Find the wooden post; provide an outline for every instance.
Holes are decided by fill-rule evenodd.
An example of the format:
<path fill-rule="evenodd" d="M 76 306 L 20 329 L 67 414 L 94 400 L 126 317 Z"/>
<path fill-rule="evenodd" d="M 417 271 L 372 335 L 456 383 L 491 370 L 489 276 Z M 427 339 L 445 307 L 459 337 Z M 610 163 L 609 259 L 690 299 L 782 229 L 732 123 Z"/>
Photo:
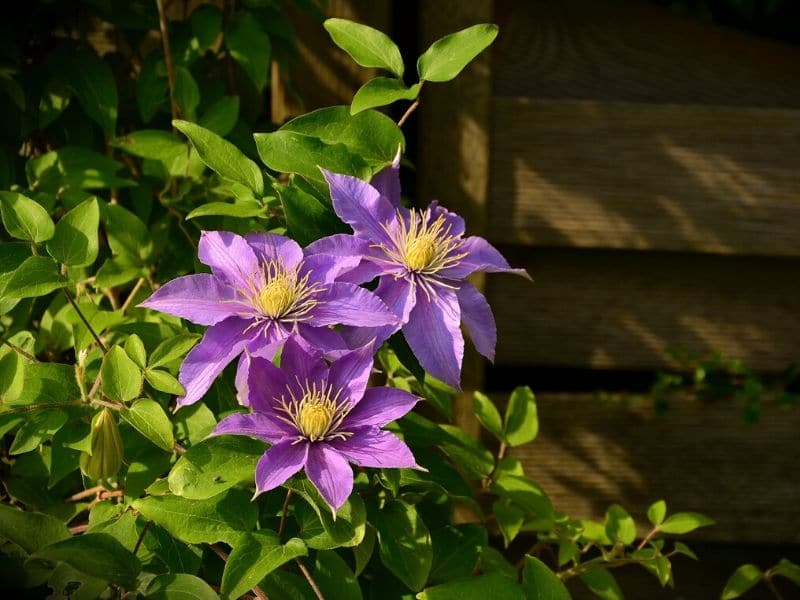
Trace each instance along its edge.
<path fill-rule="evenodd" d="M 423 89 L 419 111 L 419 159 L 418 163 L 419 201 L 424 204 L 435 198 L 465 218 L 469 235 L 484 235 L 487 221 L 486 209 L 489 179 L 490 123 L 491 89 L 492 85 L 490 51 L 482 54 L 453 81 L 442 84 L 429 84 Z M 493 0 L 476 0 L 469 2 L 453 0 L 420 3 L 420 52 L 424 51 L 431 43 L 445 35 L 478 23 L 492 22 Z M 472 392 L 481 388 L 484 380 L 484 361 L 467 341 L 462 372 L 463 393 L 458 396 L 454 408 L 454 422 L 475 436 L 479 431 L 479 426 L 472 410 Z M 483 277 L 473 280 L 479 289 L 483 288 Z"/>

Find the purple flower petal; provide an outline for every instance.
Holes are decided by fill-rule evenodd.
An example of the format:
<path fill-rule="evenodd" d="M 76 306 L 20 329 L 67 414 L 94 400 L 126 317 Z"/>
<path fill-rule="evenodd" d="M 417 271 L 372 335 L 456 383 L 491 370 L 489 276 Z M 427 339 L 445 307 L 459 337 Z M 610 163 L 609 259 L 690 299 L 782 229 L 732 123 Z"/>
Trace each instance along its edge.
<path fill-rule="evenodd" d="M 383 267 L 371 261 L 364 259 L 365 255 L 370 252 L 370 245 L 368 241 L 351 235 L 343 234 L 336 234 L 319 239 L 306 247 L 305 252 L 307 259 L 316 254 L 335 256 L 346 258 L 355 257 L 359 260 L 355 267 L 341 270 L 337 279 L 344 282 L 359 284 L 370 281 L 383 272 Z"/>
<path fill-rule="evenodd" d="M 329 443 L 332 448 L 348 460 L 364 467 L 389 468 L 414 468 L 418 466 L 411 451 L 405 443 L 392 433 L 375 428 L 354 431 L 352 436 L 344 440 L 336 440 Z"/>
<path fill-rule="evenodd" d="M 390 310 L 404 323 L 408 321 L 409 315 L 416 301 L 416 293 L 411 283 L 406 278 L 396 278 L 390 275 L 381 277 L 379 284 L 374 293 L 381 298 Z M 351 348 L 361 347 L 374 339 L 376 348 L 400 328 L 399 324 L 373 328 L 361 327 L 344 329 L 343 334 Z"/>
<path fill-rule="evenodd" d="M 462 245 L 457 252 L 462 253 L 466 252 L 467 256 L 460 260 L 458 265 L 441 271 L 443 277 L 455 279 L 462 279 L 475 271 L 494 272 L 506 272 L 523 276 L 529 279 L 531 278 L 524 269 L 516 269 L 512 268 L 498 250 L 483 238 L 474 235 L 463 240 Z"/>
<path fill-rule="evenodd" d="M 281 369 L 285 374 L 290 385 L 296 386 L 298 382 L 310 385 L 317 384 L 318 386 L 328 378 L 328 367 L 319 351 L 297 335 L 292 335 L 285 341 L 281 357 Z"/>
<path fill-rule="evenodd" d="M 274 445 L 266 451 L 259 461 L 255 470 L 256 495 L 270 490 L 282 484 L 306 465 L 309 458 L 309 444 L 303 441 L 295 443 L 291 440 L 284 440 Z"/>
<path fill-rule="evenodd" d="M 357 267 L 362 261 L 361 256 L 337 256 L 322 254 L 311 255 L 306 257 L 298 274 L 300 278 L 308 274 L 310 284 L 316 283 L 329 285 L 334 282 L 342 272 L 347 272 Z"/>
<path fill-rule="evenodd" d="M 288 334 L 280 324 L 275 323 L 270 326 L 263 328 L 263 335 L 259 335 L 245 346 L 244 352 L 240 357 L 235 378 L 235 384 L 237 392 L 236 399 L 243 406 L 250 406 L 249 381 L 250 366 L 252 358 L 260 358 L 271 361 Z"/>
<path fill-rule="evenodd" d="M 250 406 L 254 410 L 260 412 L 269 412 L 274 410 L 275 400 L 287 394 L 289 382 L 283 370 L 275 366 L 271 361 L 261 357 L 249 357 L 250 366 L 248 370 L 246 396 L 247 402 L 246 406 Z"/>
<path fill-rule="evenodd" d="M 356 428 L 371 427 L 381 427 L 403 416 L 411 411 L 420 398 L 401 389 L 386 387 L 373 387 L 366 390 L 362 399 L 346 417 L 340 429 L 346 432 Z"/>
<path fill-rule="evenodd" d="M 260 262 L 269 261 L 277 261 L 284 265 L 288 270 L 293 270 L 303 259 L 303 252 L 300 246 L 293 240 L 287 237 L 276 234 L 261 232 L 250 232 L 245 237 L 246 242 L 251 246 Z"/>
<path fill-rule="evenodd" d="M 250 325 L 250 321 L 236 317 L 231 317 L 210 327 L 206 332 L 203 338 L 187 355 L 180 368 L 179 379 L 185 390 L 185 395 L 177 399 L 178 406 L 190 405 L 198 400 L 207 392 L 213 381 L 225 367 L 229 363 L 241 352 L 246 344 L 254 337 L 260 334 L 258 327 L 245 332 Z"/>
<path fill-rule="evenodd" d="M 323 169 L 322 171 L 329 185 L 334 210 L 340 218 L 351 226 L 356 234 L 371 240 L 390 244 L 391 240 L 383 229 L 382 224 L 386 224 L 396 221 L 395 207 L 374 188 L 370 184 L 351 176 L 332 173 Z"/>
<path fill-rule="evenodd" d="M 351 284 L 338 282 L 331 285 L 329 289 L 318 297 L 320 304 L 316 306 L 306 323 L 313 326 L 321 326 L 338 324 L 360 326 L 375 326 L 399 324 L 397 317 L 389 310 L 382 300 L 369 291 Z"/>
<path fill-rule="evenodd" d="M 342 389 L 345 393 L 343 398 L 347 398 L 352 405 L 358 403 L 363 396 L 372 370 L 375 349 L 374 344 L 370 343 L 344 355 L 331 364 L 328 382 L 334 390 Z"/>
<path fill-rule="evenodd" d="M 224 284 L 214 276 L 209 274 L 198 274 L 179 277 L 163 285 L 144 302 L 140 306 L 177 316 L 201 325 L 212 325 L 249 308 L 247 305 L 236 302 L 236 291 L 231 287 Z"/>
<path fill-rule="evenodd" d="M 335 514 L 348 498 L 353 489 L 353 472 L 346 459 L 327 444 L 318 442 L 309 445 L 308 457 L 305 466 L 307 475 Z"/>
<path fill-rule="evenodd" d="M 297 436 L 297 432 L 287 424 L 272 418 L 266 413 L 253 413 L 249 414 L 235 413 L 226 417 L 218 423 L 211 435 L 239 435 L 257 438 L 270 443 L 276 443 L 287 437 Z"/>
<path fill-rule="evenodd" d="M 465 231 L 465 223 L 463 218 L 457 214 L 446 209 L 438 204 L 438 201 L 433 201 L 429 204 L 428 209 L 430 212 L 430 222 L 434 221 L 441 216 L 444 216 L 445 223 L 449 226 L 449 233 L 454 236 L 461 236 Z"/>
<path fill-rule="evenodd" d="M 211 267 L 213 273 L 231 285 L 243 288 L 247 287 L 247 278 L 259 268 L 259 264 L 255 254 L 244 238 L 234 233 L 222 231 L 202 231 L 198 247 L 198 257 L 201 262 Z"/>
<path fill-rule="evenodd" d="M 401 193 L 399 173 L 402 148 L 398 147 L 398 151 L 392 164 L 373 176 L 370 183 L 380 194 L 384 198 L 390 202 L 394 207 L 400 207 Z"/>
<path fill-rule="evenodd" d="M 477 350 L 489 360 L 493 362 L 497 336 L 495 321 L 490 307 L 486 299 L 475 286 L 465 280 L 456 293 L 461 310 L 461 317 Z"/>
<path fill-rule="evenodd" d="M 410 347 L 422 366 L 427 372 L 454 387 L 460 389 L 460 373 L 464 347 L 463 337 L 459 326 L 461 318 L 458 302 L 454 291 L 442 288 L 431 290 L 429 298 L 422 289 L 417 291 L 417 300 L 408 322 L 403 328 L 403 332 Z"/>
<path fill-rule="evenodd" d="M 347 345 L 340 332 L 326 326 L 322 327 L 313 327 L 299 322 L 296 327 L 297 334 L 312 346 L 316 348 L 328 358 L 335 358 L 343 353 L 350 351 L 350 347 Z"/>

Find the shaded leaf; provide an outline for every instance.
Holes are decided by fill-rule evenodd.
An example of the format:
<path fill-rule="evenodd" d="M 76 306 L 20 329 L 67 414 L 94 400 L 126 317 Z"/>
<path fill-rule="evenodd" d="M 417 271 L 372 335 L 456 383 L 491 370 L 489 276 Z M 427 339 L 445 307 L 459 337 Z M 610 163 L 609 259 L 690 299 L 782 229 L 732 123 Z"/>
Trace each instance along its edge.
<path fill-rule="evenodd" d="M 270 531 L 260 530 L 244 535 L 235 545 L 227 560 L 222 579 L 222 591 L 223 597 L 238 598 L 260 582 L 267 575 L 285 563 L 297 557 L 307 555 L 306 545 L 300 540 L 292 537 L 286 544 L 281 544 L 277 535 Z"/>
<path fill-rule="evenodd" d="M 729 600 L 737 598 L 755 586 L 762 579 L 763 573 L 760 568 L 752 564 L 746 564 L 737 568 L 726 583 L 721 596 L 721 600 Z"/>
<path fill-rule="evenodd" d="M 522 573 L 523 585 L 527 600 L 571 600 L 571 596 L 561 580 L 543 563 L 537 558 L 526 554 Z"/>
<path fill-rule="evenodd" d="M 394 499 L 386 504 L 376 517 L 375 524 L 378 532 L 379 554 L 383 564 L 413 591 L 420 591 L 428 579 L 433 559 L 433 551 L 430 532 L 413 506 Z"/>
<path fill-rule="evenodd" d="M 45 241 L 53 237 L 55 228 L 53 222 L 48 213 L 39 203 L 17 192 L 0 191 L 0 212 L 5 229 L 12 237 L 36 243 Z"/>
<path fill-rule="evenodd" d="M 505 437 L 510 446 L 515 447 L 533 441 L 538 433 L 538 417 L 535 397 L 529 386 L 515 388 L 511 394 L 505 415 L 504 426 Z"/>

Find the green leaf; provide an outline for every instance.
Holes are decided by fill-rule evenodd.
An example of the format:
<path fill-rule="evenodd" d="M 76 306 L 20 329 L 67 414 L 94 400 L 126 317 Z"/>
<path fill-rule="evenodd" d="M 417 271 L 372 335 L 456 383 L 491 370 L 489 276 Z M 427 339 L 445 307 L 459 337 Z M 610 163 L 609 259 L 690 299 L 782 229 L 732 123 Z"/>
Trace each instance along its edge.
<path fill-rule="evenodd" d="M 433 557 L 429 580 L 430 584 L 468 577 L 473 574 L 480 558 L 483 549 L 488 543 L 488 532 L 483 526 L 476 524 L 461 524 L 459 525 L 448 525 L 432 531 L 431 535 L 433 550 Z"/>
<path fill-rule="evenodd" d="M 185 390 L 181 383 L 172 375 L 165 371 L 157 369 L 148 369 L 144 371 L 145 379 L 152 387 L 160 391 L 173 395 L 180 396 L 184 394 Z"/>
<path fill-rule="evenodd" d="M 146 350 L 140 337 L 135 334 L 130 334 L 126 340 L 124 348 L 129 357 L 133 360 L 140 369 L 144 369 L 147 363 Z"/>
<path fill-rule="evenodd" d="M 248 75 L 255 85 L 259 92 L 265 88 L 268 80 L 271 51 L 271 44 L 269 36 L 263 29 L 254 16 L 246 12 L 237 12 L 234 21 L 228 29 L 225 36 L 225 43 L 232 56 Z"/>
<path fill-rule="evenodd" d="M 146 600 L 218 600 L 219 597 L 207 583 L 198 577 L 184 573 L 169 573 L 156 576 L 150 581 L 144 596 Z"/>
<path fill-rule="evenodd" d="M 154 51 L 149 54 L 143 63 L 136 84 L 136 99 L 142 122 L 149 123 L 160 109 L 167 107 L 168 93 L 168 80 L 162 52 Z"/>
<path fill-rule="evenodd" d="M 190 500 L 174 495 L 150 496 L 133 501 L 132 506 L 148 519 L 152 520 L 178 539 L 191 544 L 225 542 L 235 546 L 243 533 L 251 531 L 255 526 L 257 518 L 257 509 L 255 504 L 250 502 L 248 494 L 237 490 L 230 490 L 206 500 Z"/>
<path fill-rule="evenodd" d="M 698 560 L 698 558 L 694 551 L 685 544 L 681 542 L 676 541 L 674 545 L 675 552 L 682 554 L 694 560 Z"/>
<path fill-rule="evenodd" d="M 307 547 L 300 539 L 292 538 L 285 544 L 281 544 L 277 535 L 270 531 L 260 530 L 242 536 L 240 540 L 236 543 L 228 558 L 222 577 L 222 596 L 228 598 L 238 598 L 259 583 L 264 577 L 290 560 L 307 554 Z"/>
<path fill-rule="evenodd" d="M 356 93 L 351 104 L 350 111 L 351 116 L 368 109 L 388 105 L 399 100 L 414 100 L 419 96 L 420 85 L 416 84 L 407 88 L 402 81 L 393 78 L 379 77 L 366 82 Z"/>
<path fill-rule="evenodd" d="M 66 78 L 81 106 L 88 116 L 100 125 L 107 137 L 113 137 L 116 126 L 118 97 L 116 83 L 110 67 L 99 57 L 92 52 L 84 51 L 79 51 L 64 57 L 64 65 L 68 74 Z"/>
<path fill-rule="evenodd" d="M 115 255 L 137 264 L 146 264 L 152 255 L 153 245 L 150 234 L 146 226 L 140 218 L 120 205 L 110 204 L 105 207 L 106 215 L 106 222 L 105 227 L 109 246 Z"/>
<path fill-rule="evenodd" d="M 475 391 L 473 398 L 473 409 L 478 419 L 482 425 L 500 441 L 505 441 L 501 417 L 496 407 L 490 398 L 481 392 Z"/>
<path fill-rule="evenodd" d="M 96 260 L 98 253 L 99 208 L 97 199 L 93 197 L 83 202 L 64 215 L 55 227 L 54 237 L 47 244 L 47 251 L 53 258 L 71 267 L 77 267 L 91 265 Z"/>
<path fill-rule="evenodd" d="M 800 587 L 800 566 L 792 562 L 787 559 L 783 558 L 771 570 L 774 575 L 778 575 L 787 578 Z"/>
<path fill-rule="evenodd" d="M 432 44 L 419 58 L 417 64 L 417 70 L 421 80 L 436 82 L 442 82 L 452 80 L 479 54 L 495 40 L 499 28 L 493 24 L 478 24 L 442 38 Z"/>
<path fill-rule="evenodd" d="M 314 577 L 324 597 L 339 600 L 362 600 L 362 595 L 358 580 L 346 562 L 335 551 L 319 551 L 316 555 Z"/>
<path fill-rule="evenodd" d="M 240 106 L 240 100 L 238 96 L 224 96 L 208 108 L 200 118 L 198 124 L 203 127 L 223 137 L 229 134 L 233 129 L 238 119 Z"/>
<path fill-rule="evenodd" d="M 115 139 L 109 144 L 133 156 L 158 160 L 171 163 L 179 154 L 185 156 L 188 152 L 187 144 L 172 133 L 164 130 L 148 129 L 143 129 Z"/>
<path fill-rule="evenodd" d="M 68 280 L 60 273 L 57 265 L 51 258 L 43 256 L 31 256 L 24 261 L 13 273 L 7 281 L 3 294 L 7 298 L 23 298 L 43 296 L 68 284 Z"/>
<path fill-rule="evenodd" d="M 620 542 L 627 545 L 631 544 L 635 540 L 636 534 L 636 528 L 634 520 L 624 508 L 617 504 L 612 504 L 606 512 L 606 522 L 605 527 L 607 535 L 612 542 Z"/>
<path fill-rule="evenodd" d="M 292 481 L 286 485 L 302 496 L 305 501 L 295 505 L 295 515 L 300 531 L 300 536 L 310 548 L 324 550 L 339 547 L 355 547 L 363 540 L 366 530 L 366 510 L 363 500 L 356 494 L 352 495 L 338 511 L 334 520 L 329 507 L 324 502 L 318 492 L 309 481 L 303 480 L 299 482 Z"/>
<path fill-rule="evenodd" d="M 74 188 L 86 190 L 119 187 L 129 187 L 135 183 L 115 175 L 124 165 L 103 155 L 83 147 L 63 147 L 28 160 L 25 169 L 30 188 L 55 194 L 63 192 L 63 189 Z"/>
<path fill-rule="evenodd" d="M 70 534 L 65 524 L 61 521 L 50 515 L 34 512 L 23 511 L 5 504 L 0 504 L 0 537 L 15 543 L 28 553 L 33 553 L 53 543 L 69 538 Z"/>
<path fill-rule="evenodd" d="M 161 527 L 152 523 L 143 541 L 144 545 L 165 564 L 170 571 L 181 573 L 196 573 L 201 563 L 202 550 L 177 540 Z"/>
<path fill-rule="evenodd" d="M 382 562 L 387 568 L 413 591 L 419 591 L 425 585 L 432 565 L 433 551 L 430 533 L 414 507 L 404 502 L 394 500 L 387 503 L 382 511 L 377 515 L 375 524 L 378 532 L 379 554 Z"/>
<path fill-rule="evenodd" d="M 125 402 L 132 400 L 138 396 L 141 390 L 142 380 L 142 375 L 141 371 L 134 361 L 129 357 L 122 347 L 113 345 L 103 359 L 101 371 L 103 393 L 114 401 Z"/>
<path fill-rule="evenodd" d="M 504 539 L 506 549 L 516 537 L 520 531 L 525 521 L 525 514 L 523 510 L 508 502 L 500 500 L 493 503 L 493 513 Z"/>
<path fill-rule="evenodd" d="M 238 218 L 248 218 L 262 216 L 265 210 L 263 205 L 256 201 L 238 201 L 233 203 L 216 201 L 204 204 L 192 210 L 185 218 L 188 220 L 199 217 L 208 216 L 228 216 Z"/>
<path fill-rule="evenodd" d="M 492 574 L 450 582 L 426 589 L 415 597 L 419 600 L 486 600 L 490 598 L 496 598 L 504 600 L 525 600 L 526 597 L 521 587 L 514 581 L 499 574 Z"/>
<path fill-rule="evenodd" d="M 519 446 L 533 441 L 538 433 L 538 422 L 537 407 L 535 397 L 529 386 L 515 388 L 511 394 L 505 415 L 504 428 L 505 436 L 509 445 L 513 447 Z"/>
<path fill-rule="evenodd" d="M 505 473 L 499 473 L 489 489 L 499 496 L 509 499 L 532 516 L 540 518 L 551 518 L 553 514 L 553 507 L 546 493 L 534 482 L 527 477 Z"/>
<path fill-rule="evenodd" d="M 277 171 L 287 173 L 296 173 L 328 190 L 319 167 L 335 172 L 348 174 L 367 179 L 379 169 L 392 163 L 399 147 L 405 146 L 402 132 L 390 118 L 378 112 L 369 110 L 350 116 L 349 107 L 340 106 L 320 109 L 293 119 L 274 132 L 254 134 L 260 159 L 269 167 Z"/>
<path fill-rule="evenodd" d="M 587 587 L 597 596 L 603 600 L 623 600 L 624 596 L 615 579 L 609 571 L 602 568 L 600 568 L 581 574 L 580 578 Z"/>
<path fill-rule="evenodd" d="M 527 600 L 571 600 L 571 596 L 561 580 L 543 563 L 535 557 L 526 554 L 522 573 L 523 585 Z"/>
<path fill-rule="evenodd" d="M 174 99 L 180 110 L 180 114 L 190 120 L 194 120 L 196 114 L 196 110 L 200 102 L 200 91 L 198 85 L 190 71 L 186 67 L 178 66 L 175 70 L 176 80 L 175 84 Z"/>
<path fill-rule="evenodd" d="M 252 482 L 258 461 L 265 451 L 265 444 L 261 441 L 242 436 L 216 436 L 203 441 L 193 446 L 180 458 L 172 469 L 168 478 L 170 489 L 174 494 L 191 499 L 208 499 L 238 484 Z"/>
<path fill-rule="evenodd" d="M 737 598 L 755 586 L 763 578 L 763 573 L 761 569 L 753 564 L 744 564 L 736 569 L 726 583 L 721 596 L 721 600 L 729 600 Z"/>
<path fill-rule="evenodd" d="M 684 512 L 682 513 L 676 513 L 667 518 L 661 525 L 661 531 L 668 534 L 677 534 L 679 535 L 688 533 L 700 527 L 713 525 L 714 521 L 708 517 L 699 513 L 691 512 Z"/>
<path fill-rule="evenodd" d="M 18 432 L 9 450 L 9 454 L 13 455 L 26 453 L 36 449 L 41 443 L 52 438 L 55 433 L 66 423 L 68 416 L 66 412 L 62 410 L 42 410 L 36 412 L 26 420 Z"/>
<path fill-rule="evenodd" d="M 44 130 L 59 117 L 68 106 L 71 98 L 71 92 L 61 76 L 57 74 L 48 81 L 43 90 L 39 103 L 39 129 Z"/>
<path fill-rule="evenodd" d="M 171 421 L 160 404 L 150 399 L 141 399 L 133 403 L 130 408 L 123 408 L 120 412 L 121 418 L 130 424 L 146 438 L 162 449 L 169 452 L 173 451 L 174 439 Z"/>
<path fill-rule="evenodd" d="M 240 183 L 250 188 L 260 198 L 264 192 L 264 182 L 260 168 L 231 143 L 211 131 L 200 126 L 186 121 L 175 120 L 172 125 L 189 138 L 196 149 L 200 157 L 207 166 L 223 177 Z"/>
<path fill-rule="evenodd" d="M 316 240 L 343 230 L 342 223 L 331 209 L 321 203 L 312 195 L 305 192 L 295 185 L 291 185 L 282 189 L 280 196 L 286 219 L 289 235 L 298 242 L 301 246 L 305 246 Z"/>
<path fill-rule="evenodd" d="M 372 557 L 377 537 L 376 531 L 371 525 L 367 525 L 364 538 L 358 545 L 353 548 L 355 563 L 355 575 L 359 576 L 366 567 Z"/>
<path fill-rule="evenodd" d="M 458 427 L 445 424 L 438 426 L 446 435 L 438 443 L 439 447 L 451 458 L 456 465 L 464 470 L 467 476 L 476 479 L 486 478 L 491 474 L 494 468 L 494 458 L 491 452 L 480 442 Z"/>
<path fill-rule="evenodd" d="M 177 360 L 183 358 L 194 345 L 200 337 L 198 334 L 180 334 L 165 340 L 158 345 L 154 351 L 150 354 L 148 368 L 164 367 Z"/>
<path fill-rule="evenodd" d="M 80 572 L 130 589 L 135 587 L 136 578 L 141 569 L 140 561 L 116 539 L 107 533 L 85 533 L 52 544 L 39 550 L 29 559 L 29 563 L 41 564 L 49 562 L 64 562 Z"/>
<path fill-rule="evenodd" d="M 665 500 L 658 500 L 649 506 L 647 512 L 647 516 L 651 524 L 655 527 L 661 524 L 666 516 L 667 506 Z"/>
<path fill-rule="evenodd" d="M 17 192 L 3 191 L 0 194 L 0 212 L 3 224 L 10 235 L 15 238 L 36 243 L 45 241 L 53 237 L 55 228 L 53 222 L 48 213 L 39 203 Z"/>
<path fill-rule="evenodd" d="M 221 31 L 223 17 L 222 13 L 218 7 L 208 4 L 197 6 L 192 12 L 190 18 L 190 23 L 193 35 L 196 39 L 200 49 L 205 49 L 212 45 Z"/>
<path fill-rule="evenodd" d="M 324 27 L 329 33 L 334 43 L 351 56 L 355 62 L 362 66 L 380 68 L 390 71 L 399 78 L 403 78 L 404 64 L 399 48 L 386 34 L 371 27 L 345 19 L 331 18 L 324 21 Z"/>

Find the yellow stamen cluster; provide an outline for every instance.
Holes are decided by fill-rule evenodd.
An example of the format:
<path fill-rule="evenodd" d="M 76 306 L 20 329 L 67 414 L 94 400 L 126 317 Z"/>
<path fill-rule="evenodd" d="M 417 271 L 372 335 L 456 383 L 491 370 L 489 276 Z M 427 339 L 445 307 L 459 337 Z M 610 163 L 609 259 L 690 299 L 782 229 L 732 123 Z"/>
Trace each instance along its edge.
<path fill-rule="evenodd" d="M 334 391 L 326 382 L 320 385 L 305 383 L 299 384 L 304 393 L 299 399 L 290 390 L 289 398 L 283 397 L 279 400 L 278 413 L 278 418 L 296 428 L 303 438 L 313 441 L 337 438 L 345 439 L 352 433 L 337 431 L 350 409 L 349 401 L 341 401 L 342 389 Z"/>
<path fill-rule="evenodd" d="M 398 213 L 398 228 L 392 232 L 388 224 L 382 226 L 395 243 L 393 248 L 381 246 L 390 260 L 405 267 L 410 272 L 425 275 L 434 275 L 442 270 L 456 265 L 467 254 L 463 253 L 455 253 L 461 242 L 459 237 L 451 234 L 451 226 L 447 223 L 444 214 L 432 221 L 430 211 L 412 211 L 408 220 L 404 219 L 401 213 Z"/>
<path fill-rule="evenodd" d="M 309 284 L 309 272 L 302 277 L 298 276 L 299 265 L 296 270 L 288 270 L 281 262 L 273 260 L 264 263 L 259 270 L 247 280 L 248 288 L 242 291 L 243 295 L 248 298 L 249 302 L 264 318 L 298 321 L 306 320 L 313 309 L 319 302 L 313 298 L 322 288 L 318 285 Z"/>

